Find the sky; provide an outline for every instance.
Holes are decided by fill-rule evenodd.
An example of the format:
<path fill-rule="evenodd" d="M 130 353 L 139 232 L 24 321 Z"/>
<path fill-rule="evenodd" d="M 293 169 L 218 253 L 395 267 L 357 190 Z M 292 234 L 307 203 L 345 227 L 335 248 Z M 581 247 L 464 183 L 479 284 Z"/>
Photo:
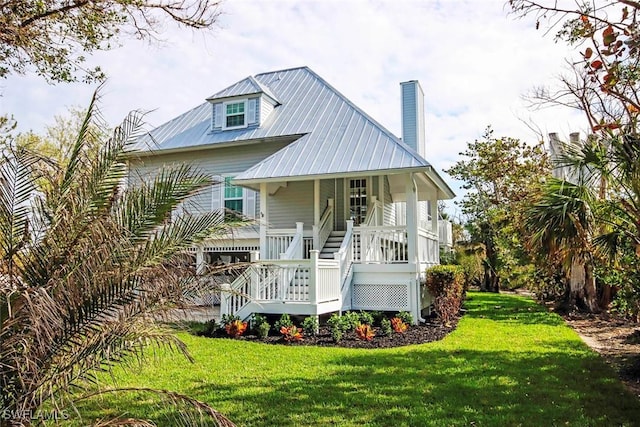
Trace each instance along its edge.
<path fill-rule="evenodd" d="M 90 61 L 101 66 L 109 77 L 101 92 L 101 111 L 109 124 L 116 125 L 133 109 L 148 110 L 147 127 L 151 129 L 202 103 L 205 98 L 250 75 L 306 65 L 389 130 L 400 137 L 400 81 L 419 80 L 425 94 L 427 159 L 458 194 L 461 185 L 443 172 L 458 160 L 467 143 L 480 138 L 490 124 L 496 136 L 510 136 L 534 144 L 551 132 L 558 132 L 562 137 L 586 127 L 580 113 L 561 108 L 531 109 L 524 97 L 536 87 L 552 85 L 566 67 L 566 58 L 573 54 L 563 43 L 555 43 L 551 35 L 544 36 L 544 27 L 536 31 L 534 18 L 519 19 L 509 14 L 504 0 L 322 0 L 223 0 L 217 26 L 211 31 L 197 32 L 167 24 L 161 35 L 162 41 L 150 43 L 123 37 L 121 47 L 92 55 Z M 59 115 L 65 116 L 69 108 L 86 106 L 97 85 L 75 84 L 49 85 L 41 78 L 32 74 L 0 80 L 0 114 L 12 114 L 17 121 L 19 130 L 40 133 Z M 456 208 L 450 203 L 450 210 L 455 214 Z"/>

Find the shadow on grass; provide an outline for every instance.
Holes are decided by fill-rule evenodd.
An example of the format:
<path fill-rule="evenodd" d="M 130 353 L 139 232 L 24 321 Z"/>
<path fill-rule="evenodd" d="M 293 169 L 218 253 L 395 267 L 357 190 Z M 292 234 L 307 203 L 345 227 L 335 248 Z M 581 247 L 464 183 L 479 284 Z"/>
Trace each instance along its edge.
<path fill-rule="evenodd" d="M 218 381 L 217 376 L 228 375 L 222 371 L 192 383 L 184 392 L 219 409 L 240 426 L 276 426 L 360 425 L 381 426 L 535 426 L 546 425 L 591 426 L 635 426 L 640 418 L 640 401 L 625 391 L 610 369 L 595 353 L 588 351 L 579 340 L 537 337 L 537 346 L 507 350 L 480 349 L 461 338 L 448 337 L 446 342 L 386 350 L 363 350 L 323 349 L 319 367 L 313 364 L 316 357 L 314 348 L 289 348 L 279 353 L 287 355 L 280 366 L 266 376 L 237 362 L 233 381 Z M 565 327 L 560 317 L 548 313 L 530 300 L 499 295 L 473 294 L 467 303 L 469 320 L 461 327 L 474 328 L 473 319 L 484 318 L 507 323 L 511 334 L 531 328 L 527 324 L 542 324 L 552 327 Z M 278 349 L 272 346 L 248 346 L 238 343 L 237 349 L 227 357 L 242 359 L 243 351 L 264 350 L 265 357 L 275 356 Z M 147 401 L 126 402 L 131 413 L 152 411 Z"/>
<path fill-rule="evenodd" d="M 640 405 L 614 381 L 603 370 L 602 363 L 594 357 L 581 359 L 564 356 L 560 353 L 537 356 L 515 358 L 509 353 L 426 351 L 417 350 L 400 355 L 387 354 L 383 356 L 368 352 L 334 359 L 335 371 L 331 376 L 310 380 L 306 378 L 293 378 L 280 382 L 259 382 L 253 385 L 251 393 L 234 389 L 221 389 L 214 385 L 200 386 L 192 389 L 193 395 L 218 396 L 237 404 L 238 411 L 227 414 L 241 425 L 377 425 L 381 426 L 414 425 L 548 425 L 603 426 L 636 425 L 640 417 Z M 244 408 L 260 408 L 247 412 Z"/>

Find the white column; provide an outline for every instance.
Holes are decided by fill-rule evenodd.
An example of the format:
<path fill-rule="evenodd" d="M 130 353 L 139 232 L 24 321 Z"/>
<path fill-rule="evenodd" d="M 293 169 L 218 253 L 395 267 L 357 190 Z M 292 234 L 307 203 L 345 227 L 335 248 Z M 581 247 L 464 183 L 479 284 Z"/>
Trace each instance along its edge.
<path fill-rule="evenodd" d="M 321 217 L 320 206 L 320 180 L 316 179 L 314 182 L 314 193 L 313 197 L 314 215 L 314 222 L 312 227 L 313 233 L 313 249 L 317 250 L 321 250 L 320 245 L 320 239 L 319 235 L 320 231 L 320 221 Z"/>
<path fill-rule="evenodd" d="M 408 261 L 410 263 L 417 264 L 417 248 L 418 226 L 418 201 L 416 185 L 415 185 L 413 172 L 407 176 L 405 188 L 406 198 L 406 213 L 407 241 Z"/>
<path fill-rule="evenodd" d="M 260 216 L 259 220 L 260 228 L 260 259 L 267 259 L 267 241 L 268 219 L 268 214 L 267 197 L 268 199 L 267 184 L 262 182 L 260 185 Z"/>
<path fill-rule="evenodd" d="M 434 234 L 438 235 L 438 207 L 437 190 L 435 190 L 433 195 L 431 196 L 430 201 L 431 228 L 431 230 Z"/>
<path fill-rule="evenodd" d="M 196 248 L 196 271 L 199 275 L 200 274 L 204 273 L 205 268 L 204 255 L 204 249 L 202 245 L 198 245 Z"/>
<path fill-rule="evenodd" d="M 378 200 L 380 201 L 382 208 L 380 225 L 385 225 L 384 222 L 384 218 L 385 192 L 384 190 L 385 176 L 382 175 L 378 177 Z"/>
<path fill-rule="evenodd" d="M 293 256 L 297 259 L 303 259 L 304 257 L 304 226 L 303 222 L 296 222 L 296 234 L 300 236 L 300 244 L 298 249 L 297 247 L 297 253 Z"/>
<path fill-rule="evenodd" d="M 313 305 L 317 303 L 318 285 L 318 268 L 319 250 L 311 250 L 310 253 L 311 262 L 309 282 L 309 296 L 310 304 Z"/>

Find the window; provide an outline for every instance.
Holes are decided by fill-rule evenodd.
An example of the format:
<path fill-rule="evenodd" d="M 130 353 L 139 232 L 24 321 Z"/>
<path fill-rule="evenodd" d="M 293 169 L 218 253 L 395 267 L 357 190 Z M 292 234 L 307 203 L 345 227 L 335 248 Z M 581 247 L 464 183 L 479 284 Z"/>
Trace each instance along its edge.
<path fill-rule="evenodd" d="M 366 179 L 351 179 L 349 183 L 349 196 L 350 218 L 354 221 L 354 225 L 358 225 L 363 224 L 367 214 L 367 184 Z"/>
<path fill-rule="evenodd" d="M 244 100 L 242 101 L 230 102 L 224 104 L 224 112 L 225 116 L 224 121 L 224 128 L 233 128 L 244 127 L 247 125 L 246 116 L 246 101 Z"/>
<path fill-rule="evenodd" d="M 231 184 L 232 177 L 225 177 L 224 198 L 224 207 L 230 210 L 235 211 L 241 214 L 243 213 L 243 191 L 242 187 L 235 186 Z"/>

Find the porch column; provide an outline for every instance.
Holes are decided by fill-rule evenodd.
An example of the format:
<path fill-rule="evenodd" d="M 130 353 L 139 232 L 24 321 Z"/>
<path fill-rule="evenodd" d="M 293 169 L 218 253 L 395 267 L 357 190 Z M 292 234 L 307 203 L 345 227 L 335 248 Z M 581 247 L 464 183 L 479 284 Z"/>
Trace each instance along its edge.
<path fill-rule="evenodd" d="M 431 196 L 430 201 L 431 228 L 431 230 L 437 237 L 438 233 L 438 206 L 437 191 L 434 191 L 434 194 Z"/>
<path fill-rule="evenodd" d="M 267 259 L 267 244 L 268 218 L 268 212 L 267 201 L 268 197 L 267 184 L 262 182 L 260 185 L 260 259 Z"/>
<path fill-rule="evenodd" d="M 198 245 L 196 248 L 196 271 L 199 275 L 200 274 L 204 273 L 205 268 L 204 255 L 204 249 L 202 245 Z"/>
<path fill-rule="evenodd" d="M 410 263 L 417 264 L 417 247 L 418 225 L 418 197 L 413 172 L 407 176 L 405 191 L 406 195 L 406 213 L 407 241 L 408 262 Z"/>
<path fill-rule="evenodd" d="M 319 225 L 321 217 L 320 206 L 320 180 L 315 178 L 314 183 L 314 191 L 313 200 L 314 212 L 313 235 L 313 249 L 317 250 L 321 250 L 319 242 Z"/>

